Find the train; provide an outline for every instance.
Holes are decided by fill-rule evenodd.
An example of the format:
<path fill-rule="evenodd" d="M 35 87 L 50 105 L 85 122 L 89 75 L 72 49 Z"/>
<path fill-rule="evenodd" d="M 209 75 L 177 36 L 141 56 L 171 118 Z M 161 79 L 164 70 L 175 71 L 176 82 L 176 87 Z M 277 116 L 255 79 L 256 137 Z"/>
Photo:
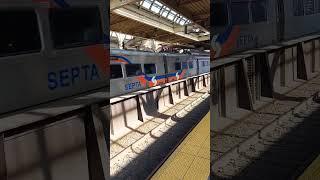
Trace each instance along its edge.
<path fill-rule="evenodd" d="M 243 51 L 251 49 L 279 43 L 283 41 L 292 39 L 320 32 L 320 25 L 319 21 L 320 17 L 320 0 L 211 0 L 211 54 L 212 60 Z"/>
<path fill-rule="evenodd" d="M 210 57 L 209 53 L 192 53 L 188 54 L 178 53 L 164 53 L 146 52 L 130 50 L 114 49 L 110 49 L 110 97 L 115 97 L 141 90 L 190 77 L 206 73 L 210 71 Z"/>
<path fill-rule="evenodd" d="M 6 114 L 18 111 L 53 101 L 72 96 L 76 96 L 96 89 L 107 88 L 109 83 L 108 61 L 109 53 L 109 48 L 105 40 L 109 34 L 109 19 L 107 6 L 105 0 L 13 0 L 5 0 L 0 3 L 1 13 L 0 19 L 2 19 L 0 49 L 0 80 L 1 84 L 0 93 L 0 114 Z"/>

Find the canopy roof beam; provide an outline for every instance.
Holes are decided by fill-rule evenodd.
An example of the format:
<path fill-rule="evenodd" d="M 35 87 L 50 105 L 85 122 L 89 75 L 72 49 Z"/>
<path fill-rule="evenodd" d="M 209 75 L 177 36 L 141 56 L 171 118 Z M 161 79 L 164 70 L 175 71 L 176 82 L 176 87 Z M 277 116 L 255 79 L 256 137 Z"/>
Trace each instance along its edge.
<path fill-rule="evenodd" d="M 110 10 L 112 11 L 116 9 L 120 8 L 126 5 L 134 3 L 141 1 L 142 0 L 110 0 Z"/>
<path fill-rule="evenodd" d="M 185 27 L 184 26 L 180 26 L 178 27 L 173 25 L 173 24 L 159 18 L 158 16 L 148 12 L 141 9 L 136 8 L 133 6 L 127 6 L 113 10 L 113 13 L 117 14 L 124 17 L 137 21 L 152 27 L 157 28 L 176 35 L 192 40 L 197 42 L 202 41 L 209 40 L 209 35 L 201 36 L 196 35 L 192 34 L 187 34 L 183 31 L 181 30 Z"/>

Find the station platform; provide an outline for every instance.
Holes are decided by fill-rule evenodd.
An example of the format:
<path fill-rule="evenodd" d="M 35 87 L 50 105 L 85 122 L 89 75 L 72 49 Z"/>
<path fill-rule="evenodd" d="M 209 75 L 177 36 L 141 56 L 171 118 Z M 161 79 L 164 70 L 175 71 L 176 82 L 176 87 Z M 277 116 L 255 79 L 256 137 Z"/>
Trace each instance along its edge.
<path fill-rule="evenodd" d="M 298 179 L 299 180 L 307 180 L 320 179 L 320 154 L 311 164 L 311 165 L 306 168 L 306 169 L 301 175 Z"/>
<path fill-rule="evenodd" d="M 172 153 L 185 137 L 194 129 L 210 110 L 210 102 L 209 86 L 210 79 L 208 73 L 199 77 L 193 78 L 194 83 L 190 83 L 190 79 L 185 79 L 175 82 L 175 84 L 167 85 L 151 91 L 145 91 L 129 97 L 118 97 L 125 99 L 117 101 L 111 103 L 111 111 L 114 112 L 110 127 L 110 179 L 149 179 L 153 176 L 155 172 Z M 126 105 L 125 109 L 122 105 Z M 209 124 L 208 126 L 208 134 L 209 132 Z M 156 99 L 153 97 L 159 97 Z"/>
<path fill-rule="evenodd" d="M 154 180 L 165 180 L 170 179 L 174 180 L 183 179 L 208 179 L 210 171 L 210 114 L 209 111 L 206 115 L 196 126 L 185 138 L 164 163 L 156 172 L 151 179 Z"/>

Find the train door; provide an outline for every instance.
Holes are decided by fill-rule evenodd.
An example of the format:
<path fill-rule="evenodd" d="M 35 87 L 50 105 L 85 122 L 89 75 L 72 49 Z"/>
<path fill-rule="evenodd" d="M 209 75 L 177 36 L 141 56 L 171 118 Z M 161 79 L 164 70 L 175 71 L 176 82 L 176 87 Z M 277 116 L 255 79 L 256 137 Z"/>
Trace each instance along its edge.
<path fill-rule="evenodd" d="M 118 61 L 120 56 L 117 56 L 120 52 L 112 50 L 111 49 L 110 64 L 110 97 L 114 97 L 126 93 L 123 87 L 124 87 L 125 83 L 125 68 L 124 64 L 117 62 Z"/>
<path fill-rule="evenodd" d="M 200 60 L 198 59 L 199 70 L 199 74 L 202 74 L 204 72 L 203 67 L 204 69 L 203 65 L 203 62 L 201 58 Z"/>
<path fill-rule="evenodd" d="M 165 72 L 165 80 L 166 78 L 165 82 L 168 83 L 169 82 L 168 77 L 168 64 L 166 55 L 163 55 L 164 68 Z"/>
<path fill-rule="evenodd" d="M 278 0 L 276 1 L 277 3 L 276 7 L 277 11 L 277 40 L 279 41 L 283 41 L 284 39 L 285 23 L 285 19 L 284 4 L 284 0 Z"/>
<path fill-rule="evenodd" d="M 196 61 L 197 71 L 197 75 L 201 74 L 200 73 L 199 66 L 199 59 L 197 57 Z"/>
<path fill-rule="evenodd" d="M 189 76 L 190 76 L 190 71 L 188 65 L 188 58 L 184 58 L 182 61 L 181 66 L 182 66 L 180 78 L 185 78 Z"/>
<path fill-rule="evenodd" d="M 192 77 L 190 76 L 195 76 L 197 72 L 197 70 L 195 66 L 196 66 L 196 62 L 194 56 L 190 55 L 190 56 L 188 55 L 186 59 L 187 61 L 187 65 L 188 63 L 187 68 L 188 68 L 187 71 L 187 73 L 188 71 L 187 76 Z"/>

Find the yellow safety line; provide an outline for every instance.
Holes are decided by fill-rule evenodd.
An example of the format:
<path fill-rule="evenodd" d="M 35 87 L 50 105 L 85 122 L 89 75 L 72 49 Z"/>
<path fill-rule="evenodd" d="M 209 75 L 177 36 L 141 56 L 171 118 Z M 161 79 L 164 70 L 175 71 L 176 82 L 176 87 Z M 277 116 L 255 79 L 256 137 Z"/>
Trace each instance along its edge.
<path fill-rule="evenodd" d="M 199 123 L 190 133 L 171 155 L 167 160 L 160 168 L 151 179 L 154 180 L 180 180 L 191 179 L 197 180 L 208 179 L 210 171 L 210 113 L 209 112 Z"/>
<path fill-rule="evenodd" d="M 299 180 L 319 180 L 320 178 L 320 156 L 318 156 L 317 159 L 312 162 L 312 163 L 306 170 L 298 179 Z"/>

